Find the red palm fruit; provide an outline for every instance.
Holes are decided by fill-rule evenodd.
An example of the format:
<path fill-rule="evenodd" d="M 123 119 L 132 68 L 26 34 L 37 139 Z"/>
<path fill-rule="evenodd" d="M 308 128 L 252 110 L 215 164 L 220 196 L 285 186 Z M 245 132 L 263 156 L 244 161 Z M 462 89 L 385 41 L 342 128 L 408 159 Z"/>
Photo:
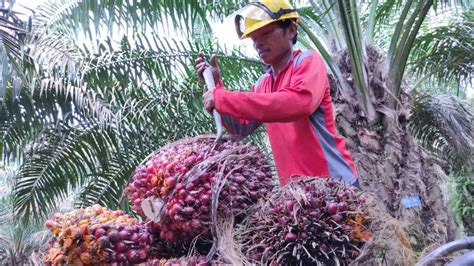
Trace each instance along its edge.
<path fill-rule="evenodd" d="M 124 229 L 125 230 L 121 230 L 119 233 L 119 238 L 122 240 L 128 240 L 130 236 L 130 234 L 128 230 Z"/>
<path fill-rule="evenodd" d="M 337 213 L 338 212 L 337 205 L 336 203 L 332 202 L 331 202 L 327 205 L 327 209 L 330 215 L 333 215 Z"/>
<path fill-rule="evenodd" d="M 107 248 L 110 244 L 109 238 L 106 236 L 101 236 L 101 237 L 97 239 L 98 246 L 103 249 Z"/>
<path fill-rule="evenodd" d="M 117 230 L 111 229 L 113 230 L 110 230 L 108 234 L 109 240 L 113 243 L 115 243 L 120 240 L 119 233 Z"/>
<path fill-rule="evenodd" d="M 297 240 L 297 236 L 293 233 L 289 232 L 285 235 L 285 241 L 290 242 L 295 242 Z"/>
<path fill-rule="evenodd" d="M 339 202 L 337 208 L 338 206 L 338 210 L 342 212 L 347 210 L 347 204 L 344 202 Z"/>
<path fill-rule="evenodd" d="M 116 261 L 119 262 L 125 262 L 127 261 L 127 257 L 126 254 L 122 253 L 117 253 L 116 256 Z"/>
<path fill-rule="evenodd" d="M 140 255 L 138 251 L 133 249 L 128 251 L 127 252 L 127 258 L 130 263 L 136 263 L 140 262 L 141 258 L 140 260 Z"/>
<path fill-rule="evenodd" d="M 115 244 L 115 250 L 120 253 L 123 253 L 127 251 L 127 245 L 123 242 L 119 242 Z"/>
<path fill-rule="evenodd" d="M 170 178 L 166 178 L 165 183 L 166 181 L 166 185 L 170 188 L 174 188 L 175 187 L 177 182 L 176 183 L 176 178 L 172 177 L 168 177 Z"/>
<path fill-rule="evenodd" d="M 54 226 L 54 222 L 52 220 L 48 220 L 45 222 L 45 226 L 49 229 L 52 229 Z"/>
<path fill-rule="evenodd" d="M 95 231 L 95 237 L 98 238 L 107 234 L 107 231 L 102 228 L 97 228 Z"/>

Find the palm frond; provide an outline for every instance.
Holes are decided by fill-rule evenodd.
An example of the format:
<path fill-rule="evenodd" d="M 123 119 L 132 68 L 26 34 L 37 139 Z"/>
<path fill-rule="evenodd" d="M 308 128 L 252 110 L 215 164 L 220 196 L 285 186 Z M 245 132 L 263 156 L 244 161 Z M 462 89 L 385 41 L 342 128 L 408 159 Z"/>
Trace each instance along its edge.
<path fill-rule="evenodd" d="M 355 81 L 354 81 L 357 94 L 362 103 L 369 120 L 370 121 L 374 121 L 376 116 L 373 104 L 369 99 L 368 86 L 368 81 L 367 72 L 365 66 L 366 57 L 365 48 L 365 44 L 363 40 L 363 36 L 361 30 L 358 8 L 353 1 L 341 0 L 337 1 L 341 22 L 344 33 L 351 64 L 352 73 Z"/>
<path fill-rule="evenodd" d="M 78 64 L 82 60 L 82 55 L 76 41 L 68 35 L 58 32 L 53 32 L 53 33 L 37 36 L 28 46 L 28 54 L 32 59 L 37 70 L 45 73 L 41 75 L 56 77 L 65 77 L 70 80 L 78 81 L 77 72 Z"/>
<path fill-rule="evenodd" d="M 212 0 L 200 0 L 195 2 L 200 6 L 205 13 L 209 21 L 221 21 L 227 18 L 234 13 L 234 12 L 248 4 L 249 1 L 245 0 L 222 0 L 218 1 Z M 296 4 L 302 4 L 299 2 L 305 2 L 297 0 L 292 2 L 296 2 Z"/>
<path fill-rule="evenodd" d="M 184 67 L 189 62 L 188 58 L 197 54 L 193 44 L 186 41 L 181 41 L 170 38 L 163 38 L 154 34 L 150 36 L 137 36 L 130 38 L 123 38 L 117 50 L 112 47 L 106 48 L 102 45 L 100 55 L 93 58 L 84 66 L 82 76 L 89 76 L 108 75 L 117 80 L 125 80 L 129 82 L 133 81 L 136 86 L 140 80 L 173 76 L 178 77 L 183 75 Z M 127 84 L 121 84 L 122 86 L 127 87 Z"/>
<path fill-rule="evenodd" d="M 39 29 L 43 32 L 54 30 L 74 35 L 78 32 L 87 32 L 90 38 L 94 35 L 92 31 L 99 32 L 104 28 L 108 29 L 106 33 L 111 36 L 118 31 L 130 31 L 139 30 L 146 31 L 151 30 L 163 23 L 162 29 L 181 29 L 189 32 L 193 32 L 193 24 L 198 23 L 204 26 L 203 29 L 210 29 L 207 19 L 206 4 L 196 1 L 182 1 L 178 2 L 170 1 L 119 1 L 107 0 L 103 1 L 87 0 L 61 0 L 54 3 L 50 2 L 43 4 L 37 8 L 35 16 L 35 28 Z"/>
<path fill-rule="evenodd" d="M 459 7 L 465 10 L 469 10 L 473 8 L 474 6 L 472 2 L 473 1 L 463 0 L 454 0 L 456 1 L 450 0 L 441 0 L 435 2 L 434 7 L 436 10 L 439 6 L 441 9 L 445 9 L 455 7 Z"/>
<path fill-rule="evenodd" d="M 16 219 L 8 213 L 6 216 L 0 215 L 0 263 L 3 265 L 21 265 L 29 263 L 29 256 L 32 251 L 39 249 L 46 244 L 47 240 L 51 237 L 51 233 L 40 229 L 43 228 L 41 221 L 33 221 L 26 223 Z"/>
<path fill-rule="evenodd" d="M 305 21 L 300 22 L 300 26 L 304 32 L 305 32 L 309 39 L 312 43 L 312 45 L 308 45 L 308 48 L 313 48 L 313 44 L 316 50 L 320 53 L 323 59 L 328 66 L 331 72 L 336 78 L 336 80 L 341 87 L 343 92 L 350 92 L 350 87 L 346 79 L 342 75 L 341 71 L 339 67 L 333 59 L 331 53 L 327 50 L 328 48 L 322 44 L 317 36 L 313 33 L 311 28 L 307 25 Z"/>
<path fill-rule="evenodd" d="M 59 125 L 56 129 L 46 131 L 27 152 L 25 158 L 16 175 L 14 189 L 15 200 L 14 204 L 15 214 L 26 219 L 33 217 L 39 218 L 49 213 L 56 208 L 59 200 L 65 198 L 70 190 L 82 184 L 88 174 L 93 173 L 107 167 L 107 162 L 110 152 L 114 147 L 114 136 L 104 130 L 98 130 L 97 126 L 80 130 Z"/>
<path fill-rule="evenodd" d="M 409 0 L 385 0 L 387 1 L 382 1 L 380 5 L 378 5 L 375 19 L 376 23 L 380 24 L 388 22 L 393 14 L 394 16 L 395 11 L 399 10 L 403 5 L 404 9 L 407 5 L 411 5 L 411 1 Z"/>
<path fill-rule="evenodd" d="M 41 131 L 50 126 L 54 126 L 62 119 L 68 122 L 71 117 L 70 114 L 73 108 L 72 103 L 66 101 L 65 97 L 54 93 L 40 95 L 38 91 L 32 95 L 25 89 L 21 90 L 18 96 L 14 96 L 14 87 L 9 87 L 5 98 L 0 103 L 0 128 L 1 152 L 3 160 L 6 162 L 14 161 L 21 162 L 21 154 L 29 140 L 34 139 Z"/>
<path fill-rule="evenodd" d="M 89 112 L 90 115 L 96 117 L 102 124 L 112 123 L 114 120 L 114 114 L 109 105 L 103 101 L 97 93 L 92 90 L 88 89 L 87 84 L 84 84 L 79 86 L 75 86 L 73 81 L 67 82 L 69 81 L 64 82 L 53 78 L 46 78 L 41 80 L 39 95 L 51 93 L 54 89 L 55 95 L 63 95 L 67 98 L 71 99 L 74 104 L 74 107 L 83 112 Z"/>
<path fill-rule="evenodd" d="M 417 38 L 413 47 L 411 62 L 411 69 L 419 76 L 427 76 L 431 77 L 439 83 L 444 84 L 454 80 L 458 83 L 469 84 L 473 78 L 474 68 L 474 12 L 470 11 L 462 14 L 462 20 L 450 25 L 436 28 L 431 32 Z"/>
<path fill-rule="evenodd" d="M 317 31 L 317 36 L 326 38 L 327 49 L 333 49 L 337 50 L 341 49 L 345 46 L 343 38 L 342 33 L 339 28 L 336 12 L 336 5 L 333 1 L 329 1 L 325 0 L 320 2 L 317 2 L 313 0 L 309 0 L 311 6 L 297 11 L 301 12 L 301 15 L 306 18 L 306 21 L 312 29 Z M 335 47 L 329 47 L 329 43 L 334 41 Z M 305 12 L 306 9 L 310 9 L 311 12 L 307 11 Z"/>
<path fill-rule="evenodd" d="M 0 11 L 3 15 L 0 19 L 0 99 L 4 97 L 7 87 L 11 84 L 18 90 L 19 85 L 26 82 L 25 76 L 21 67 L 24 55 L 23 51 L 21 47 L 26 32 L 21 22 L 16 22 L 17 18 L 7 11 Z M 13 22 L 9 20 L 13 18 Z"/>
<path fill-rule="evenodd" d="M 467 2 L 463 1 L 446 1 L 424 0 L 408 0 L 405 2 L 398 0 L 389 0 L 382 3 L 377 12 L 376 21 L 381 24 L 385 24 L 394 19 L 397 21 L 392 35 L 388 52 L 388 59 L 390 83 L 390 88 L 397 97 L 400 93 L 400 89 L 409 57 L 414 45 L 415 40 L 430 10 L 435 10 L 439 7 L 444 8 L 463 5 Z"/>
<path fill-rule="evenodd" d="M 464 103 L 454 96 L 444 95 L 433 97 L 429 95 L 418 94 L 414 91 L 414 105 L 412 110 L 410 126 L 411 130 L 414 135 L 427 150 L 432 152 L 436 156 L 443 159 L 453 165 L 467 164 L 472 166 L 472 157 L 474 153 L 473 112 L 468 105 Z"/>
<path fill-rule="evenodd" d="M 130 176 L 131 172 L 129 167 L 127 174 L 118 172 L 116 174 L 109 176 L 91 176 L 90 182 L 83 187 L 81 189 L 80 193 L 76 199 L 75 202 L 77 206 L 89 206 L 95 204 L 99 204 L 103 206 L 107 206 L 110 208 L 116 208 L 123 207 L 123 202 L 120 202 L 122 193 L 126 186 L 128 180 L 124 177 Z M 130 167 L 138 165 L 138 161 L 134 163 L 129 165 Z M 129 202 L 125 200 L 126 204 Z"/>
<path fill-rule="evenodd" d="M 410 8 L 414 1 L 408 0 L 411 2 L 404 7 L 402 14 L 397 23 L 396 29 L 391 41 L 388 53 L 389 67 L 389 74 L 391 82 L 391 89 L 396 96 L 400 95 L 401 88 L 400 88 L 405 70 L 408 57 L 413 45 L 416 36 L 425 18 L 433 4 L 433 0 L 421 1 L 415 4 L 415 8 Z"/>
<path fill-rule="evenodd" d="M 77 44 L 77 38 L 84 39 L 76 35 L 81 32 L 88 32 L 89 38 L 95 40 L 101 32 L 105 33 L 109 38 L 117 39 L 117 28 L 127 32 L 126 36 L 130 36 L 137 32 L 149 33 L 158 31 L 162 35 L 174 36 L 184 34 L 183 39 L 189 39 L 189 36 L 196 36 L 195 31 L 202 35 L 211 36 L 212 30 L 209 22 L 223 19 L 241 6 L 245 5 L 247 1 L 182 1 L 178 3 L 167 1 L 108 1 L 74 0 L 62 0 L 54 3 L 46 3 L 38 7 L 33 18 L 34 28 L 32 43 L 35 58 L 39 58 L 41 62 L 49 62 L 50 66 L 57 66 L 56 62 L 61 62 L 60 67 L 68 66 L 73 69 L 72 60 L 77 54 L 73 44 Z M 91 42 L 88 42 L 87 47 L 91 49 Z M 53 61 L 48 59 L 53 54 Z M 101 31 L 107 28 L 107 32 Z"/>
<path fill-rule="evenodd" d="M 0 151 L 5 162 L 22 162 L 25 150 L 31 145 L 31 141 L 37 140 L 40 135 L 45 131 L 56 127 L 60 124 L 86 123 L 92 120 L 91 124 L 98 123 L 105 127 L 113 124 L 115 115 L 109 107 L 97 94 L 83 86 L 79 88 L 69 84 L 64 90 L 62 83 L 51 79 L 45 79 L 43 82 L 43 90 L 37 88 L 31 92 L 26 89 L 22 89 L 17 97 L 14 96 L 14 87 L 9 87 L 6 96 L 0 103 Z M 44 88 L 53 88 L 48 90 Z"/>
<path fill-rule="evenodd" d="M 116 39 L 119 32 L 126 32 L 126 35 L 131 35 L 135 32 L 151 33 L 155 31 L 164 32 L 171 36 L 179 33 L 195 35 L 195 31 L 211 36 L 212 31 L 207 17 L 213 9 L 196 1 L 184 1 L 177 3 L 170 1 L 120 1 L 62 0 L 55 2 L 47 2 L 36 9 L 33 18 L 33 30 L 30 45 L 31 55 L 36 61 L 35 63 L 51 72 L 56 71 L 55 79 L 66 76 L 70 78 L 80 76 L 78 63 L 82 60 L 78 47 L 82 42 L 88 49 L 92 48 L 93 41 L 100 40 L 103 35 Z M 201 25 L 197 29 L 195 25 Z"/>
<path fill-rule="evenodd" d="M 417 4 L 416 3 L 420 1 L 402 0 L 387 0 L 381 1 L 381 5 L 378 5 L 376 14 L 376 20 L 377 24 L 381 23 L 382 24 L 387 23 L 395 17 L 400 15 L 400 11 L 413 3 Z M 472 8 L 472 2 L 464 0 L 454 0 L 456 1 L 448 0 L 443 0 L 439 1 L 434 1 L 433 3 L 435 7 L 439 6 L 443 9 L 454 7 L 461 7 L 464 9 L 468 10 Z"/>
<path fill-rule="evenodd" d="M 122 199 L 122 194 L 126 186 L 129 182 L 129 178 L 136 167 L 139 164 L 153 152 L 153 151 L 158 148 L 150 145 L 143 149 L 127 149 L 125 148 L 117 152 L 114 157 L 108 161 L 108 167 L 101 172 L 94 175 L 89 176 L 86 184 L 80 190 L 75 200 L 76 206 L 89 206 L 93 204 L 98 204 L 112 208 L 130 209 L 129 201 Z M 162 146 L 166 143 L 163 141 L 158 141 Z"/>
<path fill-rule="evenodd" d="M 369 6 L 370 4 L 370 9 L 369 13 L 368 18 L 366 33 L 366 42 L 372 45 L 376 22 L 377 9 L 379 1 L 377 0 L 374 1 L 370 1 Z"/>

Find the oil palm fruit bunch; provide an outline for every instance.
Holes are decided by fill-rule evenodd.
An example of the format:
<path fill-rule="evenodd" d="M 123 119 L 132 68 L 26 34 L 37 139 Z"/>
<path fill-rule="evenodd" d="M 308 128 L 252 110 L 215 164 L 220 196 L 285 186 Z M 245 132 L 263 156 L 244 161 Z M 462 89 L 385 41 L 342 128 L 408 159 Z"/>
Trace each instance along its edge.
<path fill-rule="evenodd" d="M 244 254 L 252 262 L 267 265 L 271 264 L 290 265 L 344 265 L 349 263 L 359 255 L 361 247 L 371 238 L 367 217 L 368 213 L 365 196 L 354 187 L 347 186 L 337 181 L 314 178 L 301 177 L 299 181 L 295 181 L 280 189 L 266 202 L 262 202 L 257 211 L 248 218 L 242 237 Z"/>
<path fill-rule="evenodd" d="M 184 257 L 165 259 L 152 259 L 146 262 L 140 264 L 140 266 L 174 266 L 178 265 L 195 266 L 214 266 L 225 265 L 216 260 L 208 261 L 206 260 L 206 256 L 182 256 Z"/>
<path fill-rule="evenodd" d="M 98 205 L 94 205 L 90 207 L 82 208 L 63 214 L 58 213 L 45 223 L 46 227 L 53 233 L 53 237 L 50 241 L 48 250 L 43 262 L 47 264 L 76 264 L 81 265 L 104 264 L 115 262 L 127 264 L 139 263 L 148 259 L 153 238 L 148 226 L 144 223 L 137 220 L 125 214 L 121 210 L 113 211 Z"/>
<path fill-rule="evenodd" d="M 145 162 L 138 166 L 131 177 L 131 181 L 125 190 L 125 194 L 129 197 L 135 211 L 140 214 L 144 215 L 141 205 L 144 199 L 155 196 L 159 197 L 166 200 L 170 197 L 178 182 L 182 180 L 184 175 L 197 164 L 208 158 L 213 156 L 224 150 L 232 148 L 232 142 L 228 140 L 217 143 L 213 146 L 214 143 L 212 138 L 204 137 L 197 137 L 195 138 L 181 140 L 167 145 L 150 155 Z"/>
<path fill-rule="evenodd" d="M 141 204 L 147 197 L 156 197 L 164 202 L 159 220 L 160 232 L 159 238 L 175 243 L 180 244 L 190 243 L 197 235 L 206 237 L 212 233 L 210 229 L 216 216 L 238 215 L 252 205 L 256 203 L 259 198 L 264 198 L 268 196 L 273 187 L 272 174 L 271 170 L 262 151 L 256 147 L 248 146 L 227 137 L 215 144 L 214 138 L 207 136 L 202 136 L 183 140 L 165 146 L 155 153 L 144 163 L 137 168 L 132 177 L 132 181 L 127 188 L 125 193 L 129 196 L 137 213 L 142 213 Z"/>

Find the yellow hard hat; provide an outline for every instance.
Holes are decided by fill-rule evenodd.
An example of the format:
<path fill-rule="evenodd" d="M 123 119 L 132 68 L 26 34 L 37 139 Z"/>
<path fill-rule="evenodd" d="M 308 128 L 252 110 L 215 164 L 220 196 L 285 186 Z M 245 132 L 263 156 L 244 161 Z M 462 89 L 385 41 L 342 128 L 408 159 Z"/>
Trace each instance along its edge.
<path fill-rule="evenodd" d="M 237 33 L 240 39 L 247 38 L 250 33 L 267 25 L 273 22 L 288 19 L 295 19 L 298 23 L 300 18 L 297 12 L 287 0 L 261 0 L 258 2 L 251 2 L 236 12 L 235 21 L 235 25 Z"/>

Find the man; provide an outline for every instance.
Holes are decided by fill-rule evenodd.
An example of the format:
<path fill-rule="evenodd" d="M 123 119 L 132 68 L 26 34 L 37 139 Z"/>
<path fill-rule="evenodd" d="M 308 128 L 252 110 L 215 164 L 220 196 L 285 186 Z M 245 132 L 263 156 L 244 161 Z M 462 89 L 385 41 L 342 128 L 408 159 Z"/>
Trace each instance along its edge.
<path fill-rule="evenodd" d="M 268 65 L 266 73 L 252 86 L 251 92 L 229 91 L 225 89 L 222 83 L 216 56 L 212 56 L 210 66 L 206 62 L 204 55 L 200 54 L 196 61 L 196 68 L 200 79 L 205 68 L 211 67 L 217 86 L 207 91 L 203 97 L 204 106 L 210 112 L 214 107 L 222 114 L 223 124 L 230 134 L 238 135 L 244 137 L 253 132 L 263 122 L 270 141 L 280 183 L 283 187 L 290 179 L 292 175 L 298 175 L 339 178 L 346 183 L 358 186 L 356 169 L 343 139 L 336 135 L 334 123 L 331 98 L 325 65 L 319 54 L 313 51 L 293 51 L 293 45 L 296 41 L 299 16 L 287 0 L 262 0 L 258 2 L 253 2 L 238 11 L 235 20 L 237 33 L 241 39 L 251 38 L 260 58 Z"/>

